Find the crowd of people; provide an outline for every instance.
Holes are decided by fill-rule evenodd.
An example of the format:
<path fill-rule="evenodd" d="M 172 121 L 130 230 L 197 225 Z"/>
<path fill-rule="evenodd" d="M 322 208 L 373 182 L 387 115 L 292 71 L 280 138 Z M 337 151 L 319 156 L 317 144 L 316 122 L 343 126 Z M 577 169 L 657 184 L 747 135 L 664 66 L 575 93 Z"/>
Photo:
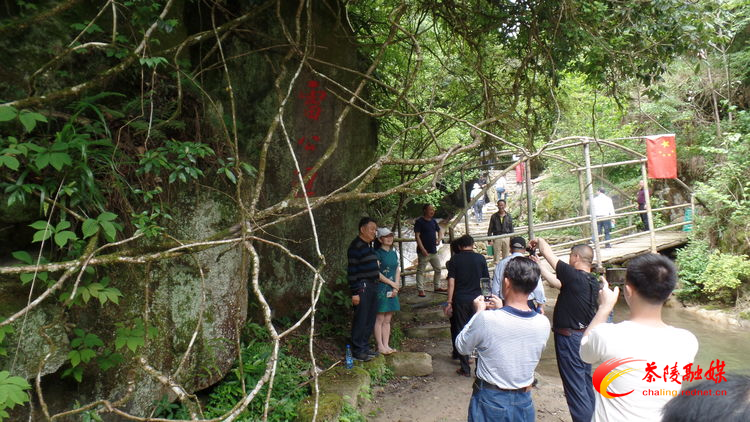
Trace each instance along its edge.
<path fill-rule="evenodd" d="M 682 369 L 691 367 L 698 349 L 698 340 L 688 331 L 667 325 L 661 318 L 662 306 L 675 288 L 677 278 L 675 265 L 663 255 L 647 254 L 633 259 L 628 263 L 622 295 L 630 309 L 630 319 L 612 324 L 613 309 L 620 296 L 619 287 L 610 289 L 605 278 L 592 273 L 594 252 L 589 245 L 581 244 L 571 248 L 566 262 L 558 258 L 544 238 L 534 238 L 527 243 L 523 237 L 510 237 L 505 256 L 497 262 L 491 277 L 485 256 L 475 252 L 474 238 L 464 235 L 451 242 L 452 255 L 447 264 L 447 300 L 444 311 L 451 324 L 452 358 L 458 360 L 457 375 L 472 377 L 472 355 L 476 360 L 473 389 L 468 411 L 468 421 L 534 421 L 536 413 L 530 391 L 535 382 L 534 373 L 551 331 L 553 335 L 556 361 L 572 421 L 659 421 L 665 408 L 680 413 L 674 405 L 667 406 L 670 395 L 643 395 L 644 390 L 674 389 L 668 370 L 658 367 L 663 376 L 648 380 L 641 375 L 646 363 L 655 362 Z M 365 217 L 359 222 L 359 235 L 351 243 L 348 252 L 348 274 L 354 308 L 351 339 L 355 359 L 367 361 L 379 353 L 388 354 L 395 352 L 389 345 L 391 316 L 399 309 L 398 295 L 402 285 L 392 231 L 378 227 L 373 219 Z M 440 263 L 436 250 L 444 234 L 434 219 L 435 208 L 426 204 L 415 226 L 418 254 L 417 295 L 425 295 L 424 273 L 428 262 L 433 266 L 435 290 L 440 289 Z M 615 360 L 619 374 L 597 393 L 592 382 L 592 370 Z M 512 220 L 503 207 L 498 206 L 498 212 L 491 219 L 490 234 L 512 232 Z M 544 314 L 545 294 L 544 284 L 559 290 L 551 320 Z M 482 292 L 481 278 L 491 278 L 490 292 Z M 369 339 L 374 334 L 377 351 L 370 349 Z M 634 393 L 608 397 L 609 391 Z M 540 264 L 541 256 L 552 269 Z"/>

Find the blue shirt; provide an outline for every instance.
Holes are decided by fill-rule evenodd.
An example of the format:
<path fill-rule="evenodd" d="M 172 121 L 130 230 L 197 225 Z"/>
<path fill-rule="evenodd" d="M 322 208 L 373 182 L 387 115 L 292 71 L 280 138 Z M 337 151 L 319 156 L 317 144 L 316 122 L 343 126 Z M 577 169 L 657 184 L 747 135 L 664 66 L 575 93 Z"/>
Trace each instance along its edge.
<path fill-rule="evenodd" d="M 515 252 L 500 261 L 496 266 L 494 272 L 491 289 L 493 294 L 504 300 L 504 297 L 502 293 L 502 281 L 504 278 L 504 271 L 507 264 L 511 259 L 520 256 L 524 256 L 524 254 L 520 252 Z M 533 292 L 529 295 L 528 299 L 536 301 L 538 303 L 546 303 L 546 298 L 541 277 L 540 276 L 536 287 Z"/>

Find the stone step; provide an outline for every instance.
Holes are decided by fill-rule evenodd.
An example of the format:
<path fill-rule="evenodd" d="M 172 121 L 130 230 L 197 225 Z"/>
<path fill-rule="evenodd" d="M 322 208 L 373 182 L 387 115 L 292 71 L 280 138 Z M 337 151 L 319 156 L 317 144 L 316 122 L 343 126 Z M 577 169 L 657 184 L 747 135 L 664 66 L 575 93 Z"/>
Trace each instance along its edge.
<path fill-rule="evenodd" d="M 401 312 L 396 314 L 398 319 L 398 320 L 411 323 L 418 323 L 416 324 L 425 323 L 446 321 L 447 319 L 444 314 L 442 307 L 431 307 L 408 312 Z"/>
<path fill-rule="evenodd" d="M 442 325 L 421 326 L 411 327 L 406 329 L 405 333 L 407 337 L 416 338 L 451 338 L 450 328 L 450 324 L 440 324 Z"/>

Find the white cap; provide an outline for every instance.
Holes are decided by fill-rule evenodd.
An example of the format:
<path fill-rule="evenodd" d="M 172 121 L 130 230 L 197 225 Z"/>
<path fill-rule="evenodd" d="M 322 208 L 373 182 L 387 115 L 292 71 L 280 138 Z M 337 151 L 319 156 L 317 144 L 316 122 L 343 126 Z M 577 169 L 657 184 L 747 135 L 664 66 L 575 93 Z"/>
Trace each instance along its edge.
<path fill-rule="evenodd" d="M 382 227 L 377 229 L 376 236 L 378 238 L 385 237 L 393 234 L 391 230 L 385 227 Z"/>

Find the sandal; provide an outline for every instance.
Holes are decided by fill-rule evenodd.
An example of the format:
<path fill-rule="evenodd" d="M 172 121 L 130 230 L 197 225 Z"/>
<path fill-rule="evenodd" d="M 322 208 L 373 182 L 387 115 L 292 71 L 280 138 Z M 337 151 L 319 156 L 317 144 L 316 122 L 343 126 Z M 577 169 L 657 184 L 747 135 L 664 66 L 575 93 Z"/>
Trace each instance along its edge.
<path fill-rule="evenodd" d="M 419 291 L 418 294 L 419 297 L 426 297 L 426 295 L 424 291 Z"/>

